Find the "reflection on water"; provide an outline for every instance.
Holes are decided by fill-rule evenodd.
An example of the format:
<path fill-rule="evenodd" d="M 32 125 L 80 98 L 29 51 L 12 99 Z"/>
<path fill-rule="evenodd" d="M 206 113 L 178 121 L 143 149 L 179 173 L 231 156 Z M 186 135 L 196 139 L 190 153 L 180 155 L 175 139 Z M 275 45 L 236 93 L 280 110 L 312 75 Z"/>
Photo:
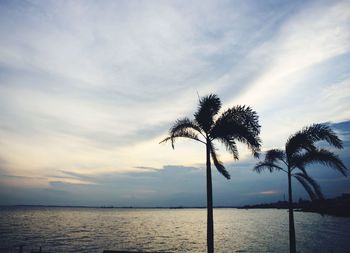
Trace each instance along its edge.
<path fill-rule="evenodd" d="M 61 252 L 101 252 L 105 249 L 126 250 L 135 250 L 187 252 L 206 252 L 206 209 L 103 209 L 95 208 L 39 208 L 17 207 L 15 208 L 0 208 L 0 252 L 18 252 L 19 245 L 24 245 L 25 253 L 42 246 L 44 251 Z M 286 210 L 277 210 L 271 209 L 263 210 L 214 209 L 215 231 L 215 247 L 217 252 L 288 252 L 288 214 Z M 350 230 L 350 219 L 327 216 L 323 217 L 317 214 L 297 212 L 295 213 L 297 245 L 299 252 L 350 252 L 349 234 Z"/>

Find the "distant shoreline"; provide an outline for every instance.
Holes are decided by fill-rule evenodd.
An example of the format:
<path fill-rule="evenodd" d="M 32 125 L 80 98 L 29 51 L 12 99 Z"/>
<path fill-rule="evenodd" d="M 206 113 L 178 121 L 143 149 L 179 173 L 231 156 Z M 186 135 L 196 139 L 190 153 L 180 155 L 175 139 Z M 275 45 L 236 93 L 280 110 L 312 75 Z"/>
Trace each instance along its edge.
<path fill-rule="evenodd" d="M 196 206 L 192 207 L 188 206 L 183 206 L 157 207 L 153 207 L 133 206 L 81 206 L 61 205 L 32 205 L 21 204 L 17 205 L 0 205 L 0 208 L 5 207 L 43 207 L 64 208 L 81 208 L 102 209 L 206 209 L 206 206 Z M 219 206 L 215 207 L 214 205 L 214 208 L 234 208 L 238 209 L 242 207 L 228 206 Z"/>
<path fill-rule="evenodd" d="M 343 194 L 337 197 L 316 202 L 306 201 L 301 199 L 297 202 L 293 203 L 293 206 L 296 211 L 309 212 L 313 212 L 323 214 L 331 215 L 333 216 L 350 217 L 350 194 Z M 0 208 L 13 208 L 20 207 L 26 208 L 30 207 L 35 208 L 65 208 L 108 209 L 135 209 L 133 210 L 142 209 L 206 209 L 206 206 L 174 206 L 162 207 L 127 206 L 88 206 L 56 205 L 30 205 L 20 204 L 18 205 L 0 205 Z M 278 201 L 273 203 L 264 203 L 252 205 L 236 206 L 214 206 L 215 209 L 288 209 L 288 201 Z"/>

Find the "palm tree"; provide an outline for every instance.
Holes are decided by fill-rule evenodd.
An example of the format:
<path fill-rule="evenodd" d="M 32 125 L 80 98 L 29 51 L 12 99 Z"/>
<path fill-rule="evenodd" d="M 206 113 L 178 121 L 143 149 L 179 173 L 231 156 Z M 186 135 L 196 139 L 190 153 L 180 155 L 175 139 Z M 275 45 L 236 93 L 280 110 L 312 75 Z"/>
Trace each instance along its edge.
<path fill-rule="evenodd" d="M 218 117 L 216 117 L 221 108 L 221 100 L 214 94 L 199 98 L 199 105 L 197 110 L 194 114 L 194 121 L 187 118 L 178 119 L 169 131 L 169 136 L 160 143 L 170 141 L 174 149 L 174 140 L 181 137 L 191 139 L 206 145 L 206 172 L 207 194 L 207 252 L 214 252 L 213 208 L 212 193 L 211 158 L 217 170 L 226 178 L 230 180 L 230 175 L 218 157 L 214 143 L 214 140 L 221 142 L 232 155 L 235 160 L 238 160 L 238 151 L 236 141 L 246 144 L 256 158 L 260 150 L 261 142 L 259 137 L 260 129 L 257 113 L 249 107 L 243 106 L 236 106 L 225 111 Z"/>
<path fill-rule="evenodd" d="M 313 124 L 313 125 L 306 127 L 289 137 L 285 145 L 285 150 L 275 149 L 267 150 L 264 161 L 257 163 L 253 170 L 259 173 L 265 169 L 269 170 L 270 172 L 277 171 L 281 171 L 287 173 L 288 177 L 288 196 L 289 218 L 289 227 L 290 253 L 296 253 L 296 247 L 293 209 L 292 189 L 292 185 L 291 181 L 292 177 L 296 178 L 306 190 L 312 200 L 322 200 L 323 196 L 321 189 L 317 182 L 309 176 L 305 169 L 307 165 L 318 163 L 335 169 L 345 176 L 347 169 L 337 155 L 325 149 L 316 147 L 315 143 L 319 141 L 324 141 L 335 148 L 342 149 L 342 142 L 332 130 L 326 124 Z"/>

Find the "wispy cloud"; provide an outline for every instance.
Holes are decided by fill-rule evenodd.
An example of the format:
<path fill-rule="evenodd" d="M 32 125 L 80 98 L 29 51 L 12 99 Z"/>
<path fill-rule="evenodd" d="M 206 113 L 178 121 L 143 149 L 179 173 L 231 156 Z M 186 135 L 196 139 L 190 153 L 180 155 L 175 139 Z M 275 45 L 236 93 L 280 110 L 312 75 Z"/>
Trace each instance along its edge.
<path fill-rule="evenodd" d="M 262 191 L 257 193 L 260 195 L 275 195 L 281 193 L 275 190 L 270 190 L 268 191 Z"/>
<path fill-rule="evenodd" d="M 6 163 L 6 175 L 45 177 L 40 187 L 52 181 L 60 181 L 69 183 L 90 182 L 109 173 L 139 172 L 156 173 L 152 168 L 165 169 L 164 164 L 184 164 L 187 168 L 203 163 L 203 151 L 197 144 L 178 141 L 175 152 L 166 145 L 158 145 L 174 120 L 183 116 L 190 116 L 197 105 L 197 91 L 201 96 L 213 91 L 222 98 L 224 105 L 250 104 L 260 115 L 264 148 L 282 146 L 288 135 L 305 125 L 316 122 L 340 122 L 350 119 L 350 75 L 349 71 L 350 37 L 350 4 L 346 1 L 283 1 L 267 3 L 244 1 L 194 1 L 190 3 L 171 2 L 89 1 L 60 2 L 56 1 L 2 1 L 0 5 L 0 139 L 0 156 Z M 243 160 L 250 156 L 243 147 L 240 151 Z M 231 161 L 230 157 L 223 155 L 222 160 Z"/>

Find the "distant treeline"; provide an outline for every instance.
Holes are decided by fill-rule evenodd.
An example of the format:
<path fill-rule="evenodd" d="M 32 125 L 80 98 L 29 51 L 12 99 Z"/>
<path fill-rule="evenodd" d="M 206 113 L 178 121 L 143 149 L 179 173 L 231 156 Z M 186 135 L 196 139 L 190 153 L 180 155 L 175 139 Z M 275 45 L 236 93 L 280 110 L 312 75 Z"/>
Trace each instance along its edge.
<path fill-rule="evenodd" d="M 345 193 L 340 196 L 333 198 L 315 201 L 312 201 L 300 199 L 299 201 L 293 204 L 293 209 L 299 209 L 299 211 L 310 212 L 316 212 L 322 214 L 334 215 L 335 216 L 350 217 L 350 193 Z M 274 203 L 265 203 L 254 205 L 246 205 L 238 208 L 242 209 L 262 209 L 267 208 L 288 209 L 288 201 L 279 201 Z"/>
<path fill-rule="evenodd" d="M 312 201 L 307 200 L 299 199 L 299 201 L 293 203 L 293 208 L 298 211 L 311 212 L 316 212 L 322 214 L 334 215 L 335 216 L 350 217 L 350 193 L 345 193 L 340 196 L 333 198 L 326 199 L 322 200 Z M 40 208 L 44 207 L 63 208 L 90 208 L 123 209 L 198 209 L 207 208 L 204 206 L 181 206 L 159 207 L 145 207 L 123 206 L 69 206 L 47 205 L 17 205 L 13 206 L 1 206 L 4 207 L 36 207 Z M 263 203 L 254 205 L 234 206 L 214 206 L 214 208 L 227 208 L 250 209 L 267 209 L 271 208 L 282 209 L 288 209 L 288 201 L 278 201 L 273 203 Z"/>

